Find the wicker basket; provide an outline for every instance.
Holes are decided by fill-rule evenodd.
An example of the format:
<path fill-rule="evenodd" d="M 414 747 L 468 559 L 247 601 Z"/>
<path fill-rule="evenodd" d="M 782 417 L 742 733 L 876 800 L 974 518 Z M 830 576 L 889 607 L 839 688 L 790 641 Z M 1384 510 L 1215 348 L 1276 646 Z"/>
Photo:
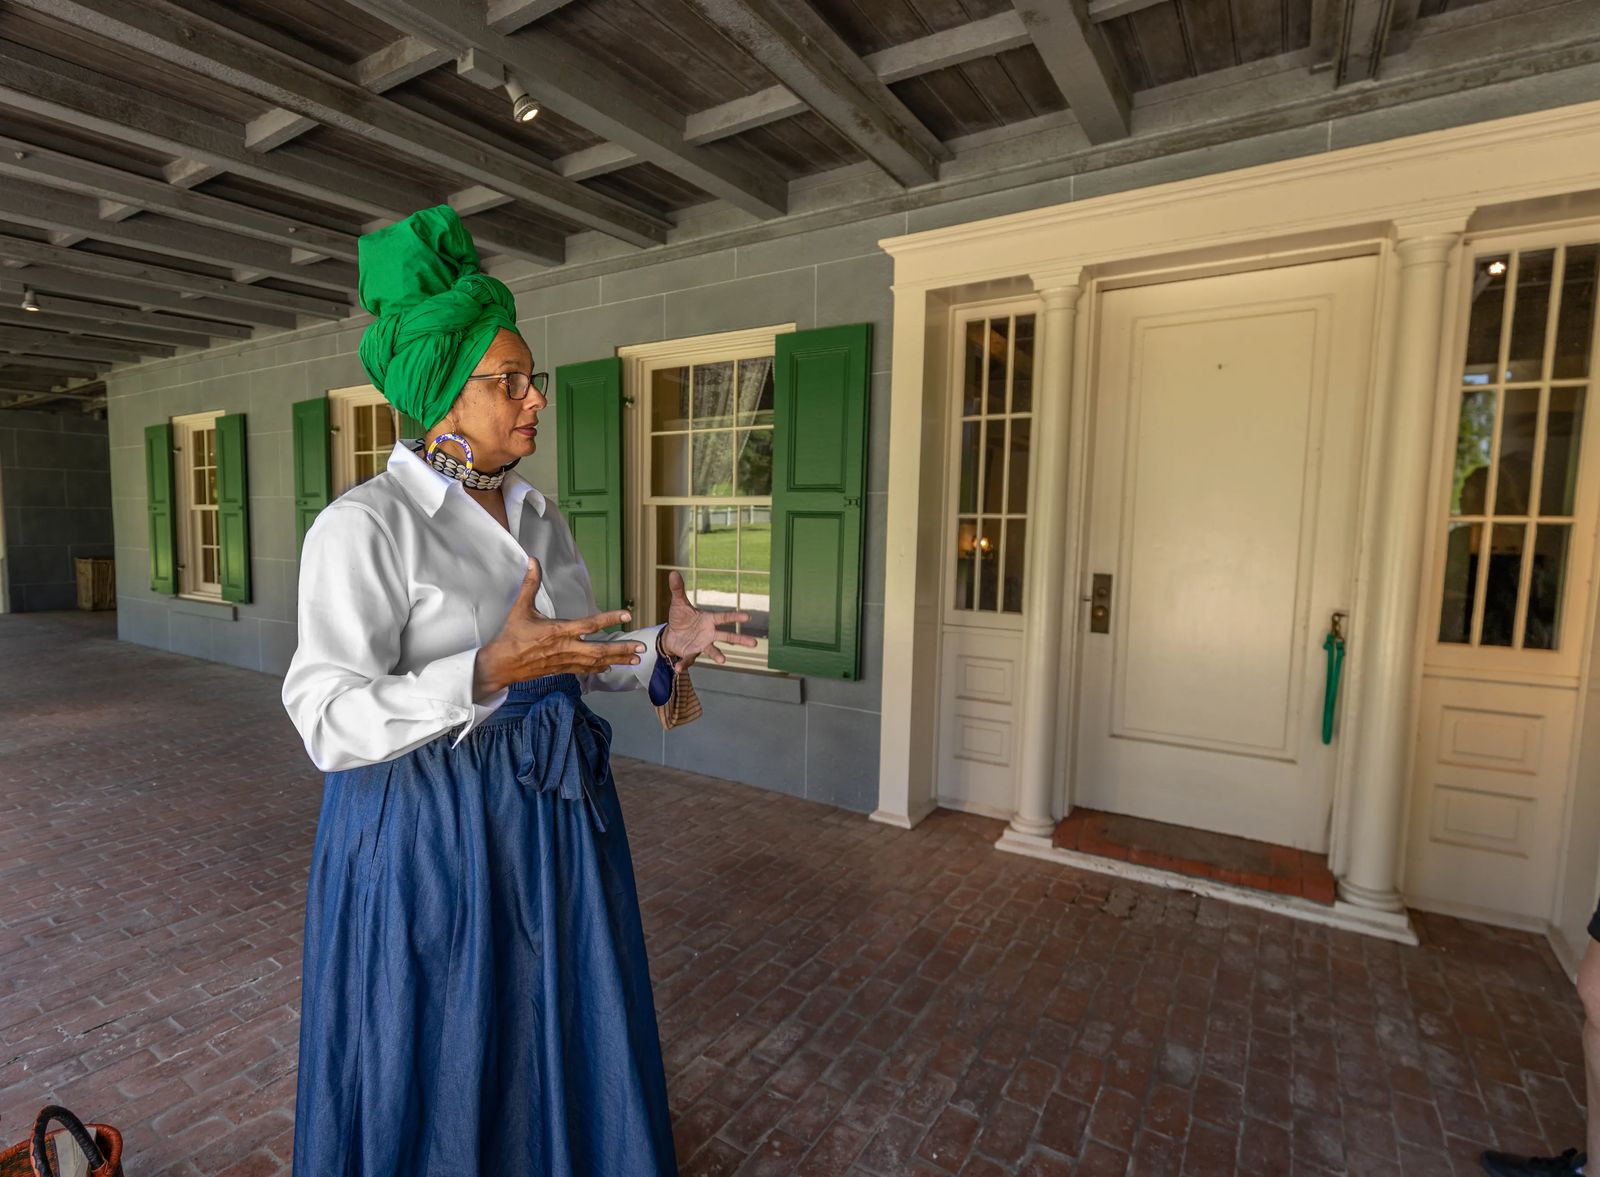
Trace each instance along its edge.
<path fill-rule="evenodd" d="M 78 608 L 89 612 L 116 608 L 116 592 L 114 563 L 113 559 L 93 558 L 75 558 Z"/>

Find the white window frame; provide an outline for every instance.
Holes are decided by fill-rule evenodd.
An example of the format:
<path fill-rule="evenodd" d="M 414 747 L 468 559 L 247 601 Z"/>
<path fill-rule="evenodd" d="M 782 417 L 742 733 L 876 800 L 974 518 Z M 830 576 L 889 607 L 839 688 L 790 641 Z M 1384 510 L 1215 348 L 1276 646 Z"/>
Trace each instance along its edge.
<path fill-rule="evenodd" d="M 329 402 L 330 451 L 332 460 L 333 494 L 335 498 L 357 485 L 355 466 L 355 413 L 357 409 L 376 405 L 385 407 L 394 423 L 396 438 L 400 433 L 399 415 L 374 386 L 367 384 L 331 390 L 327 394 Z M 385 469 L 387 460 L 385 456 L 378 464 L 376 473 Z"/>
<path fill-rule="evenodd" d="M 181 416 L 172 419 L 176 490 L 177 528 L 178 597 L 208 601 L 222 601 L 221 582 L 220 519 L 217 524 L 218 548 L 218 581 L 206 582 L 199 580 L 203 513 L 217 514 L 218 505 L 200 506 L 193 501 L 193 465 L 196 437 L 205 432 L 212 433 L 214 457 L 216 421 L 226 414 L 219 410 Z"/>
<path fill-rule="evenodd" d="M 1427 665 L 1433 670 L 1475 674 L 1490 673 L 1510 681 L 1577 683 L 1587 639 L 1586 593 L 1590 588 L 1600 494 L 1600 314 L 1591 341 L 1591 365 L 1579 453 L 1579 477 L 1576 485 L 1561 615 L 1563 619 L 1561 643 L 1556 651 L 1441 642 L 1439 633 L 1448 548 L 1446 536 L 1451 519 L 1450 487 L 1454 474 L 1465 356 L 1472 308 L 1470 294 L 1478 257 L 1493 253 L 1526 253 L 1563 245 L 1591 244 L 1600 241 L 1600 222 L 1546 231 L 1489 234 L 1465 239 L 1462 249 L 1450 343 L 1441 375 L 1435 477 L 1429 517 L 1432 568 L 1422 623 Z M 1526 593 L 1527 565 L 1519 592 Z M 1496 405 L 1496 437 L 1502 406 Z M 1512 385 L 1526 388 L 1532 381 Z"/>
<path fill-rule="evenodd" d="M 967 303 L 951 308 L 948 324 L 950 343 L 946 416 L 945 497 L 940 543 L 947 545 L 941 552 L 941 614 L 947 626 L 1021 632 L 1025 624 L 1026 592 L 1022 612 L 959 608 L 954 603 L 956 575 L 952 554 L 958 533 L 962 430 L 966 334 L 967 325 L 974 320 L 1034 316 L 1034 371 L 1038 372 L 1043 326 L 1043 304 L 1036 298 L 1023 297 Z M 1036 539 L 1031 512 L 1036 466 L 1037 436 L 1030 437 L 1028 483 L 1022 512 L 1007 512 L 1002 519 L 1020 518 L 1025 524 L 1023 581 L 1026 585 L 1026 561 Z M 1026 414 L 988 414 L 986 410 L 973 420 L 981 421 L 1026 418 L 1037 427 L 1040 386 L 1035 376 L 1032 409 Z M 1014 370 L 1015 334 L 1013 330 L 1007 364 L 1008 406 Z M 995 559 L 1004 560 L 1003 549 Z"/>
<path fill-rule="evenodd" d="M 649 393 L 652 373 L 660 369 L 775 356 L 776 337 L 796 331 L 795 323 L 619 348 L 623 366 L 624 412 L 624 529 L 627 575 L 625 604 L 646 624 L 655 624 L 665 613 L 666 601 L 657 601 L 655 581 L 656 507 L 681 501 L 676 499 L 655 499 L 647 493 L 650 475 Z M 761 639 L 757 650 L 724 647 L 730 668 L 767 672 L 767 639 Z M 727 500 L 730 506 L 770 503 L 770 498 L 756 500 L 737 498 Z"/>

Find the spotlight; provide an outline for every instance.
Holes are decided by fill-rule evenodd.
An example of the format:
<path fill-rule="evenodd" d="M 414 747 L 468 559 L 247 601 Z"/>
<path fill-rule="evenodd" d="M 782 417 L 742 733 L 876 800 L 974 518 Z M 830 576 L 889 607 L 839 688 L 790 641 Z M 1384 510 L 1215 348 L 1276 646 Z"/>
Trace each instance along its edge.
<path fill-rule="evenodd" d="M 1507 270 L 1507 264 L 1501 260 L 1495 260 L 1488 265 L 1487 269 L 1489 274 L 1496 277 L 1504 275 Z"/>
<path fill-rule="evenodd" d="M 25 286 L 22 300 L 20 306 L 23 311 L 30 312 L 39 312 L 41 308 L 36 300 L 31 288 Z"/>
<path fill-rule="evenodd" d="M 536 119 L 541 110 L 541 105 L 537 100 L 529 96 L 520 83 L 514 78 L 508 76 L 505 85 L 508 95 L 513 99 L 513 119 L 519 123 L 528 123 Z"/>

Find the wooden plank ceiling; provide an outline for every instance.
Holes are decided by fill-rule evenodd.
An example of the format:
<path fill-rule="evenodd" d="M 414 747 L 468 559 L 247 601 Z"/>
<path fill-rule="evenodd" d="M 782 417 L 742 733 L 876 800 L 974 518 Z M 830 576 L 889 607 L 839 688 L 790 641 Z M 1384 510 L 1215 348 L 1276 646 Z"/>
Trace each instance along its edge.
<path fill-rule="evenodd" d="M 143 0 L 0 0 L 0 405 L 94 406 L 109 367 L 349 314 L 355 299 L 358 234 L 430 203 L 453 202 L 489 257 L 556 267 L 574 234 L 599 234 L 639 251 L 684 238 L 684 210 L 711 234 L 783 222 L 795 185 L 837 172 L 841 205 L 945 182 L 1026 143 L 1030 162 L 1093 156 L 1127 140 L 1137 159 L 1186 148 L 1184 121 L 1149 116 L 1171 89 L 1234 94 L 1232 108 L 1191 101 L 1188 122 L 1210 134 L 1236 114 L 1259 134 L 1272 111 L 1236 97 L 1251 77 L 1274 77 L 1286 118 L 1330 117 L 1342 89 L 1371 90 L 1373 106 L 1407 101 L 1406 80 L 1453 68 L 1449 37 L 1455 25 L 1528 58 L 1546 44 L 1600 41 L 1592 4 L 1580 0 L 897 0 Z M 533 122 L 513 122 L 510 88 L 520 86 L 543 106 Z M 1410 47 L 1435 28 L 1427 55 Z M 1482 35 L 1496 21 L 1506 37 Z"/>

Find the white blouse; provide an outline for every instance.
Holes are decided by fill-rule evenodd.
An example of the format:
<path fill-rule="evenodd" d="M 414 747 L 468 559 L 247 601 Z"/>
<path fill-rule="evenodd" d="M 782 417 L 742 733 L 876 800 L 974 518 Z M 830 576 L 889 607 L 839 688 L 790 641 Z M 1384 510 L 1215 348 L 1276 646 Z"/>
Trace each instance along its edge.
<path fill-rule="evenodd" d="M 499 632 L 518 594 L 532 554 L 543 568 L 536 604 L 544 617 L 577 618 L 598 611 L 586 568 L 560 511 L 514 470 L 503 482 L 509 532 L 468 495 L 460 483 L 435 471 L 401 442 L 390 455 L 387 470 L 338 498 L 323 510 L 306 536 L 300 567 L 298 647 L 283 685 L 282 699 L 314 763 L 323 771 L 337 771 L 391 760 L 454 729 L 457 743 L 504 701 L 505 691 L 476 703 L 472 697 L 476 651 Z M 582 679 L 585 690 L 628 690 L 647 686 L 655 665 L 656 626 L 608 639 L 641 641 L 648 647 L 638 666 L 617 666 Z"/>

